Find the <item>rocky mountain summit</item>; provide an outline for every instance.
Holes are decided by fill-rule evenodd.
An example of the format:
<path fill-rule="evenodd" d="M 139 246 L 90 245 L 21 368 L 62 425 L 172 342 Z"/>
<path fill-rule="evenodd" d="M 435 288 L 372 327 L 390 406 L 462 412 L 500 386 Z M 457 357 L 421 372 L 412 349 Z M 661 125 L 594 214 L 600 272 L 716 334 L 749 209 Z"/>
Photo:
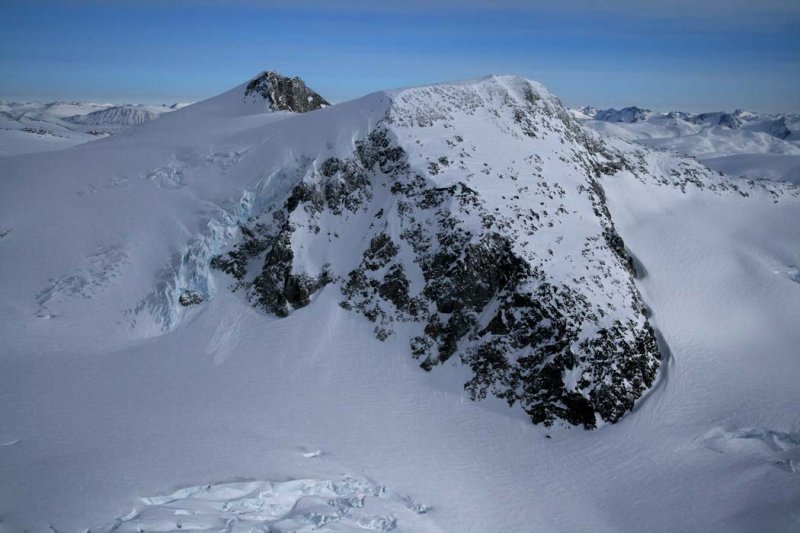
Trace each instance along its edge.
<path fill-rule="evenodd" d="M 240 227 L 240 241 L 210 264 L 233 277 L 232 289 L 242 291 L 254 306 L 282 318 L 307 305 L 328 285 L 341 294 L 340 306 L 373 322 L 375 336 L 382 340 L 397 334 L 408 339 L 408 353 L 428 372 L 454 358 L 472 371 L 464 387 L 473 400 L 493 395 L 523 407 L 534 423 L 552 424 L 558 420 L 588 428 L 619 420 L 654 382 L 661 358 L 645 305 L 635 285 L 635 263 L 611 220 L 600 179 L 623 172 L 663 186 L 708 188 L 721 194 L 748 194 L 739 187 L 692 160 L 632 148 L 614 149 L 580 126 L 556 97 L 539 84 L 516 76 L 492 76 L 478 80 L 381 93 L 386 111 L 346 155 L 305 158 L 278 172 L 283 183 L 294 183 L 281 198 L 273 196 Z"/>
<path fill-rule="evenodd" d="M 290 78 L 273 71 L 265 71 L 248 83 L 245 92 L 245 97 L 251 97 L 260 96 L 268 101 L 270 109 L 277 111 L 306 112 L 330 105 L 327 101 L 314 91 L 307 87 L 304 81 L 298 77 Z"/>
<path fill-rule="evenodd" d="M 341 293 L 341 306 L 374 322 L 375 336 L 408 335 L 408 351 L 427 371 L 455 357 L 470 368 L 473 376 L 464 386 L 475 400 L 493 394 L 512 404 L 520 403 L 534 422 L 550 424 L 559 419 L 592 429 L 601 421 L 617 421 L 654 381 L 660 357 L 644 305 L 634 284 L 635 268 L 608 214 L 598 177 L 621 169 L 626 163 L 580 127 L 544 87 L 517 77 L 491 77 L 471 83 L 412 89 L 389 94 L 391 102 L 385 115 L 348 156 L 306 161 L 292 172 L 299 178 L 284 200 L 241 227 L 241 240 L 230 251 L 213 259 L 212 266 L 229 273 L 255 306 L 281 317 L 309 304 L 320 289 L 332 283 Z M 356 261 L 337 258 L 336 248 L 357 250 Z M 498 154 L 499 137 L 505 148 Z"/>

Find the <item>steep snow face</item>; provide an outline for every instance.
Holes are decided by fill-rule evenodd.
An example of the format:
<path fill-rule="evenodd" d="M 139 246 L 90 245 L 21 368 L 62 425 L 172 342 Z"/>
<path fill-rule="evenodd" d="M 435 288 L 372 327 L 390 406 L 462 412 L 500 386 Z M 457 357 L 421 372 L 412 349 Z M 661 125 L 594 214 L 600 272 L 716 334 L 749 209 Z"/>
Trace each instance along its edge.
<path fill-rule="evenodd" d="M 216 291 L 208 261 L 252 213 L 286 192 L 303 161 L 336 154 L 336 146 L 352 151 L 352 139 L 367 135 L 370 127 L 384 114 L 388 101 L 382 94 L 365 98 L 357 104 L 330 107 L 319 117 L 282 112 L 258 112 L 244 100 L 245 83 L 237 89 L 142 124 L 123 133 L 63 152 L 42 154 L 35 158 L 1 158 L 3 190 L 0 228 L 8 232 L 4 248 L 30 267 L 27 273 L 19 269 L 1 289 L 8 299 L 0 306 L 42 319 L 34 323 L 49 330 L 80 331 L 80 324 L 92 321 L 109 333 L 102 342 L 106 346 L 132 339 L 158 335 L 175 327 L 188 309 L 179 303 L 184 290 L 195 291 L 207 300 Z M 28 239 L 44 239 L 51 252 L 27 245 Z M 22 210 L 12 207 L 24 199 L 28 209 Z M 46 219 L 48 232 L 35 229 Z M 57 262 L 45 258 L 52 253 L 60 256 Z"/>

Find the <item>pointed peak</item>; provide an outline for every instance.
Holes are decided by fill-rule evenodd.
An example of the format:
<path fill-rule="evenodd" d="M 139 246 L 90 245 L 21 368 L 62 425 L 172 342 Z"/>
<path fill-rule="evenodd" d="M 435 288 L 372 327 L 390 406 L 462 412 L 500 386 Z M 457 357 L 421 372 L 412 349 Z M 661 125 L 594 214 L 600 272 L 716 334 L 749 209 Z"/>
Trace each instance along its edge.
<path fill-rule="evenodd" d="M 245 91 L 245 98 L 251 97 L 255 98 L 259 96 L 268 101 L 270 109 L 277 111 L 306 112 L 331 105 L 327 101 L 314 91 L 306 86 L 305 82 L 299 77 L 290 78 L 273 71 L 265 71 L 248 82 Z"/>

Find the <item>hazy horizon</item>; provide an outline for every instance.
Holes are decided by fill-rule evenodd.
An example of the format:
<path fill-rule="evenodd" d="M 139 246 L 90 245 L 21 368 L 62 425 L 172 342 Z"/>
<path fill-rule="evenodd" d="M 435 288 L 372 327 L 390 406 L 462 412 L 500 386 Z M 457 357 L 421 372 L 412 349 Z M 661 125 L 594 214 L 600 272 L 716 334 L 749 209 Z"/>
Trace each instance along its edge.
<path fill-rule="evenodd" d="M 699 5 L 683 0 L 666 4 L 642 4 L 628 0 L 598 3 L 570 0 L 552 8 L 539 1 L 461 2 L 438 0 L 385 4 L 346 1 L 333 7 L 319 0 L 302 0 L 289 7 L 270 0 L 138 2 L 94 0 L 1 0 L 0 5 L 7 26 L 0 38 L 0 96 L 3 100 L 48 101 L 58 100 L 161 104 L 197 101 L 219 94 L 268 69 L 301 78 L 332 102 L 346 101 L 378 90 L 471 78 L 489 74 L 518 74 L 545 84 L 569 106 L 624 107 L 634 105 L 655 110 L 706 111 L 744 109 L 765 112 L 800 112 L 800 38 L 800 3 L 777 0 L 752 5 L 744 1 L 710 1 Z"/>

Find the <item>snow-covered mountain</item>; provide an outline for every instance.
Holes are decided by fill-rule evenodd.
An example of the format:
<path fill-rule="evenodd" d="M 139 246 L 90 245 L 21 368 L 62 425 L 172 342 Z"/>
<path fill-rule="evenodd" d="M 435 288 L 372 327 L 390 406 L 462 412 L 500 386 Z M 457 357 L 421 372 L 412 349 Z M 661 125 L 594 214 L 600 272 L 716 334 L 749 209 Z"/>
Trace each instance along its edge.
<path fill-rule="evenodd" d="M 724 112 L 713 112 L 696 114 L 674 111 L 666 113 L 649 111 L 631 107 L 618 111 L 614 109 L 602 110 L 590 107 L 570 109 L 572 115 L 586 126 L 604 135 L 613 135 L 655 148 L 672 150 L 695 157 L 711 168 L 733 175 L 741 175 L 756 179 L 785 180 L 800 183 L 800 114 L 771 114 L 755 113 L 737 110 L 732 113 Z"/>
<path fill-rule="evenodd" d="M 630 107 L 626 107 L 618 110 L 614 108 L 604 109 L 599 109 L 587 106 L 571 111 L 576 118 L 601 120 L 602 121 L 620 123 L 631 123 L 643 121 L 653 114 L 650 110 L 639 108 L 634 106 Z"/>
<path fill-rule="evenodd" d="M 8 102 L 0 101 L 0 156 L 56 150 L 70 147 L 120 132 L 128 127 L 158 118 L 161 114 L 178 109 L 187 104 L 159 105 L 117 105 L 82 102 L 53 102 L 49 103 L 29 102 Z"/>
<path fill-rule="evenodd" d="M 150 106 L 137 105 L 135 106 L 125 105 L 123 106 L 114 106 L 99 110 L 93 111 L 85 115 L 78 115 L 66 118 L 71 122 L 78 124 L 82 124 L 96 126 L 128 126 L 140 124 L 157 118 L 161 113 L 172 109 L 166 106 L 161 107 L 154 110 L 147 108 Z"/>
<path fill-rule="evenodd" d="M 800 190 L 789 183 L 757 182 L 722 176 L 693 160 L 583 129 L 547 88 L 520 77 L 502 76 L 383 92 L 333 106 L 299 80 L 267 72 L 225 93 L 107 138 L 68 150 L 0 160 L 0 333 L 6 347 L 0 379 L 1 530 L 171 531 L 178 530 L 246 531 L 263 526 L 278 530 L 517 531 L 637 531 L 643 529 L 785 529 L 791 526 L 800 438 L 796 418 L 798 361 Z"/>

